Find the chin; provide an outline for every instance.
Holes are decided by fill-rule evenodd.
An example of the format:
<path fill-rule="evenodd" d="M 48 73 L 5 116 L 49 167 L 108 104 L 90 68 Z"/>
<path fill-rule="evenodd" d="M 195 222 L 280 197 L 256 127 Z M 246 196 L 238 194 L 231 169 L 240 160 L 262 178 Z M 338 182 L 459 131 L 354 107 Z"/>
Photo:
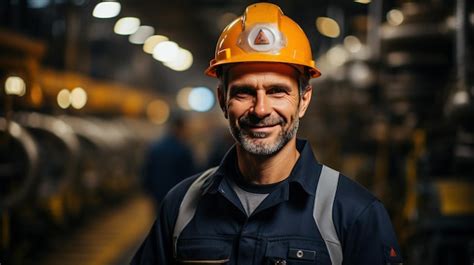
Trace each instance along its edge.
<path fill-rule="evenodd" d="M 242 148 L 249 153 L 256 155 L 260 155 L 267 156 L 275 154 L 279 151 L 284 147 L 286 143 L 280 139 L 262 138 L 252 138 L 245 136 L 239 141 Z"/>

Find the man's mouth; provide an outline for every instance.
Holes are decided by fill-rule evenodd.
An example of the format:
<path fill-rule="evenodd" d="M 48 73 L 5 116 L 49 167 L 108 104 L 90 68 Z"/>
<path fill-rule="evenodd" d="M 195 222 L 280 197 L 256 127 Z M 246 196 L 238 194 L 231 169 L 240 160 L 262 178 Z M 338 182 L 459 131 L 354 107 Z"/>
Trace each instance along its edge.
<path fill-rule="evenodd" d="M 245 125 L 244 126 L 244 127 L 255 128 L 264 128 L 277 126 L 278 124 L 261 125 L 257 125 L 247 124 Z"/>
<path fill-rule="evenodd" d="M 274 124 L 242 124 L 242 126 L 244 129 L 259 130 L 263 130 L 272 128 L 279 125 L 280 124 L 276 123 Z"/>
<path fill-rule="evenodd" d="M 265 138 L 269 136 L 274 130 L 275 127 L 279 125 L 279 124 L 262 125 L 248 124 L 244 124 L 243 126 L 242 124 L 242 129 L 247 132 L 248 135 L 254 138 Z"/>
<path fill-rule="evenodd" d="M 264 119 L 260 120 L 252 119 L 252 117 L 246 116 L 240 120 L 240 124 L 241 128 L 256 136 L 260 136 L 260 138 L 264 136 L 268 136 L 274 129 L 277 126 L 281 125 L 283 121 L 281 119 L 272 117 L 268 117 Z"/>

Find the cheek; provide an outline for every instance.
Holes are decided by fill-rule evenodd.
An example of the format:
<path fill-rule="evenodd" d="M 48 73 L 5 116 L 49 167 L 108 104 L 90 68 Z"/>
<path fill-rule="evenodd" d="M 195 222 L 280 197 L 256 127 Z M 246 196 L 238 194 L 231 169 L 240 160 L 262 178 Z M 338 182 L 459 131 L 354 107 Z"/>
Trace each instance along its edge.
<path fill-rule="evenodd" d="M 249 103 L 236 100 L 230 100 L 227 105 L 227 109 L 229 117 L 231 116 L 236 117 L 238 117 L 243 115 L 246 113 L 247 113 L 251 106 Z"/>
<path fill-rule="evenodd" d="M 275 99 L 273 103 L 274 109 L 279 115 L 283 117 L 289 121 L 291 121 L 297 116 L 299 112 L 298 101 L 297 99 L 287 98 L 283 99 L 280 99 L 276 100 Z"/>

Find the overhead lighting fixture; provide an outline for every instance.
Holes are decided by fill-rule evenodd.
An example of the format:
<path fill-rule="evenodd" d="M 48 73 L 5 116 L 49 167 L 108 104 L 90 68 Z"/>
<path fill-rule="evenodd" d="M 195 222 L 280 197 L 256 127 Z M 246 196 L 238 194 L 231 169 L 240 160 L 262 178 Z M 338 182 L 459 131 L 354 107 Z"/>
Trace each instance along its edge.
<path fill-rule="evenodd" d="M 367 4 L 371 3 L 371 0 L 354 0 L 354 2 L 362 4 Z"/>
<path fill-rule="evenodd" d="M 70 98 L 71 106 L 76 109 L 80 109 L 84 107 L 86 105 L 87 101 L 87 95 L 86 91 L 82 88 L 81 87 L 77 87 L 73 89 L 70 95 Z"/>
<path fill-rule="evenodd" d="M 97 4 L 94 8 L 93 12 L 93 16 L 97 18 L 110 18 L 115 17 L 119 14 L 121 10 L 121 6 L 120 3 L 112 1 L 109 1 L 105 2 L 101 2 Z"/>
<path fill-rule="evenodd" d="M 26 86 L 24 81 L 21 77 L 15 76 L 11 76 L 6 79 L 5 84 L 5 93 L 9 95 L 23 96 L 26 92 Z"/>
<path fill-rule="evenodd" d="M 319 32 L 323 35 L 332 38 L 337 38 L 340 34 L 340 29 L 338 24 L 334 19 L 327 17 L 318 17 L 316 20 L 316 26 Z"/>
<path fill-rule="evenodd" d="M 402 12 L 400 10 L 396 9 L 393 9 L 389 11 L 386 16 L 387 20 L 388 23 L 393 26 L 398 26 L 402 24 L 404 20 L 404 16 Z"/>
<path fill-rule="evenodd" d="M 57 98 L 57 102 L 60 108 L 65 109 L 67 109 L 70 105 L 71 104 L 70 99 L 70 94 L 69 90 L 65 89 L 63 89 L 58 93 Z"/>
<path fill-rule="evenodd" d="M 162 62 L 170 62 L 176 59 L 178 55 L 180 49 L 178 45 L 175 42 L 171 41 L 164 41 L 159 43 L 155 46 L 155 47 L 153 51 L 153 58 Z"/>
<path fill-rule="evenodd" d="M 140 25 L 140 21 L 138 18 L 134 17 L 125 17 L 120 19 L 116 22 L 116 23 L 114 27 L 114 32 L 119 35 L 129 35 L 135 33 L 138 29 Z"/>
<path fill-rule="evenodd" d="M 150 26 L 143 25 L 138 28 L 138 30 L 129 37 L 129 41 L 134 44 L 144 44 L 146 39 L 147 39 L 154 34 L 154 28 Z"/>
<path fill-rule="evenodd" d="M 185 49 L 180 48 L 177 55 L 174 59 L 174 60 L 167 62 L 164 63 L 164 65 L 176 71 L 184 71 L 190 68 L 193 62 L 193 56 L 191 52 Z"/>
<path fill-rule="evenodd" d="M 153 51 L 157 44 L 161 43 L 159 42 L 167 41 L 169 40 L 168 37 L 161 35 L 153 35 L 146 39 L 144 44 L 143 49 L 146 53 L 153 54 Z"/>

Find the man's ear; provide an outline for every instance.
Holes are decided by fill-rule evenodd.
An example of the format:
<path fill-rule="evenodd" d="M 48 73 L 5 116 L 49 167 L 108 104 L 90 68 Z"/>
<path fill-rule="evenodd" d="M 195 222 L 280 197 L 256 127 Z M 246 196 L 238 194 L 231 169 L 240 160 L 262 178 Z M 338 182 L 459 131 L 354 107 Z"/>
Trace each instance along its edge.
<path fill-rule="evenodd" d="M 299 110 L 299 118 L 301 118 L 304 116 L 307 109 L 310 103 L 312 95 L 312 87 L 311 85 L 307 85 L 301 96 Z"/>
<path fill-rule="evenodd" d="M 217 88 L 217 92 L 219 104 L 221 109 L 223 112 L 226 119 L 228 118 L 227 112 L 226 99 L 225 91 L 222 84 L 219 84 Z"/>

